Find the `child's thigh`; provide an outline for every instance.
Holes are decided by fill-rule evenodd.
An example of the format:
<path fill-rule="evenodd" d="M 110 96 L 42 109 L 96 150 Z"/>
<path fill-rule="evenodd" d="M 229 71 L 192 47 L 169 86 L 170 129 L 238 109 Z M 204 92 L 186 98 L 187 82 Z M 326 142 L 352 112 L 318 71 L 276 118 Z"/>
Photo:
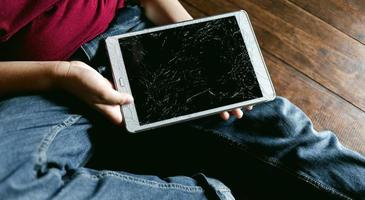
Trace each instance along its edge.
<path fill-rule="evenodd" d="M 62 96 L 46 95 L 42 96 L 38 96 L 22 96 L 4 99 L 0 103 L 0 150 L 1 154 L 0 161 L 0 193 L 12 195 L 8 193 L 13 190 L 15 195 L 16 193 L 27 195 L 27 192 L 34 191 L 29 189 L 43 188 L 42 177 L 46 177 L 50 178 L 50 174 L 55 174 L 55 178 L 65 175 L 68 169 L 73 169 L 78 167 L 84 163 L 90 152 L 91 145 L 87 132 L 91 125 L 88 121 L 72 111 Z M 61 179 L 53 179 L 47 184 L 61 184 Z M 49 192 L 53 192 L 51 185 L 48 185 Z"/>

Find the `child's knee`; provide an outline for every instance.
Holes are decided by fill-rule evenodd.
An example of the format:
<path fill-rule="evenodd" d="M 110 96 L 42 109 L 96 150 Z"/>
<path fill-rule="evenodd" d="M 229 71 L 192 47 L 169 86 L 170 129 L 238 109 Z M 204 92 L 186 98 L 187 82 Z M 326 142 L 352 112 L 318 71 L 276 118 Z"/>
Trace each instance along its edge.
<path fill-rule="evenodd" d="M 303 129 L 311 128 L 312 124 L 305 114 L 297 107 L 285 98 L 281 97 L 277 97 L 275 100 L 265 103 L 258 105 L 253 111 L 246 113 L 246 119 L 242 121 L 243 124 L 253 131 L 257 133 L 265 134 L 269 134 L 273 136 L 282 138 L 285 137 L 292 137 L 297 135 L 301 133 Z"/>

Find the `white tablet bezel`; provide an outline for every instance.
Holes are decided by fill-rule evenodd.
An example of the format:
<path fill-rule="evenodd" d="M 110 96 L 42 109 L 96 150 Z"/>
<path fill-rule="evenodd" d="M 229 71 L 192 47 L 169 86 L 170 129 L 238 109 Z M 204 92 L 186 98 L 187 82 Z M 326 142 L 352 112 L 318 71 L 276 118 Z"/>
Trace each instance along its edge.
<path fill-rule="evenodd" d="M 263 97 L 220 107 L 168 119 L 156 122 L 150 124 L 140 125 L 135 107 L 133 103 L 131 104 L 121 106 L 121 109 L 126 127 L 129 132 L 134 133 L 155 128 L 189 120 L 194 119 L 232 109 L 255 104 L 275 99 L 276 94 L 265 63 L 248 16 L 245 11 L 241 10 L 241 11 L 234 12 L 193 20 L 187 21 L 169 25 L 157 27 L 135 32 L 109 37 L 106 39 L 106 43 L 112 69 L 114 81 L 116 88 L 119 92 L 125 92 L 133 95 L 129 83 L 118 39 L 122 38 L 134 36 L 188 25 L 222 18 L 235 16 L 240 27 L 243 38 L 261 90 Z"/>

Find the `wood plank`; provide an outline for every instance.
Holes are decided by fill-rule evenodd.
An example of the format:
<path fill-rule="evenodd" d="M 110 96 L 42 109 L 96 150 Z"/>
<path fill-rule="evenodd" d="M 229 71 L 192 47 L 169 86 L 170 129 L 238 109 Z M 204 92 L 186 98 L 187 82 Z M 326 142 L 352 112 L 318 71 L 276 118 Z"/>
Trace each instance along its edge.
<path fill-rule="evenodd" d="M 363 44 L 365 44 L 365 2 L 362 0 L 288 0 L 299 6 L 313 15 L 319 17 L 319 18 L 347 34 L 351 37 L 359 41 Z"/>
<path fill-rule="evenodd" d="M 365 113 L 354 107 L 344 100 L 339 98 L 334 94 L 309 78 L 281 61 L 269 53 L 264 52 L 264 56 L 269 69 L 270 73 L 273 78 L 273 82 L 277 90 L 277 94 L 287 98 L 305 112 L 312 121 L 317 130 L 332 130 L 340 140 L 342 144 L 365 155 Z"/>
<path fill-rule="evenodd" d="M 241 8 L 248 12 L 253 23 L 256 34 L 261 47 L 289 64 L 337 94 L 341 96 L 361 109 L 365 111 L 365 75 L 365 46 L 349 37 L 331 26 L 306 12 L 289 2 L 281 0 L 232 0 L 226 1 L 204 0 L 184 0 L 197 8 L 203 8 L 206 13 L 210 15 L 237 10 Z"/>
<path fill-rule="evenodd" d="M 365 114 L 361 111 L 348 103 L 309 78 L 266 51 L 264 51 L 264 56 L 276 89 L 278 95 L 284 96 L 300 107 L 312 120 L 316 129 L 321 130 L 329 129 L 334 131 L 344 145 L 360 152 L 365 155 Z M 198 8 L 205 11 L 210 8 L 210 12 L 216 12 L 213 7 L 202 7 Z M 206 15 L 201 11 L 196 10 L 191 14 L 201 16 Z M 229 4 L 225 9 L 234 9 Z M 217 5 L 225 6 L 225 1 L 221 4 L 217 3 Z"/>

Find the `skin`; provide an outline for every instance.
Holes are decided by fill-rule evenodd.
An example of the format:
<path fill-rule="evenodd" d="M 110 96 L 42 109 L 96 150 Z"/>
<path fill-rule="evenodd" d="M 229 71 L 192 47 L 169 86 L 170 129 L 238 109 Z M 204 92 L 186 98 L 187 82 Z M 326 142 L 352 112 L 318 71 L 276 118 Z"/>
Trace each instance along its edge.
<path fill-rule="evenodd" d="M 15 94 L 20 94 L 30 92 L 43 92 L 53 90 L 62 90 L 78 97 L 90 106 L 103 114 L 113 122 L 118 125 L 122 125 L 122 116 L 120 110 L 120 105 L 127 104 L 133 101 L 133 97 L 125 93 L 119 93 L 113 88 L 113 84 L 103 77 L 95 69 L 82 62 L 76 61 L 66 62 L 68 61 L 36 62 L 27 61 L 21 62 L 15 61 L 13 62 L 0 62 L 0 72 L 1 76 L 0 83 L 0 96 Z M 182 21 L 191 20 L 192 18 L 189 14 L 177 0 L 141 0 L 140 3 L 144 7 L 147 17 L 154 23 L 160 25 Z M 238 118 L 243 116 L 242 110 L 237 108 L 231 111 L 222 112 L 220 116 L 227 121 L 231 114 Z M 253 107 L 247 107 L 248 111 Z"/>

